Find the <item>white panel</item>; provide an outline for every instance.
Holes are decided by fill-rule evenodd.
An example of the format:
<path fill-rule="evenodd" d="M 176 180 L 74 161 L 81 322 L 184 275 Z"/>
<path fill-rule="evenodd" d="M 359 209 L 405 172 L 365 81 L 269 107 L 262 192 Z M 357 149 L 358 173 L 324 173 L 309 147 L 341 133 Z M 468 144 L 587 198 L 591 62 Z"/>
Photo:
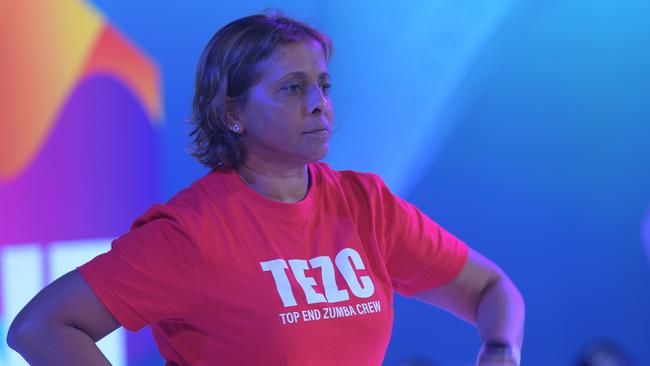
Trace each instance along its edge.
<path fill-rule="evenodd" d="M 49 263 L 50 267 L 49 276 L 50 282 L 57 278 L 94 258 L 96 256 L 109 250 L 112 239 L 87 239 L 89 240 L 66 241 L 60 241 L 54 242 L 48 246 Z"/>
<path fill-rule="evenodd" d="M 96 256 L 109 250 L 112 239 L 88 239 L 90 240 L 70 241 L 61 241 L 53 243 L 48 247 L 49 251 L 49 263 L 50 267 L 49 276 L 50 282 L 66 273 L 87 262 Z M 120 327 L 115 331 L 104 338 L 97 343 L 99 348 L 114 366 L 127 366 L 126 333 L 125 329 Z"/>
<path fill-rule="evenodd" d="M 8 358 L 0 359 L 0 364 L 10 366 L 21 366 L 28 365 L 20 355 L 8 347 L 5 341 L 10 324 L 18 313 L 40 290 L 43 286 L 42 246 L 34 244 L 22 244 L 20 245 L 11 245 L 0 248 L 0 265 L 2 284 L 2 307 L 3 311 L 1 315 L 2 325 L 2 342 L 0 342 L 0 354 Z"/>

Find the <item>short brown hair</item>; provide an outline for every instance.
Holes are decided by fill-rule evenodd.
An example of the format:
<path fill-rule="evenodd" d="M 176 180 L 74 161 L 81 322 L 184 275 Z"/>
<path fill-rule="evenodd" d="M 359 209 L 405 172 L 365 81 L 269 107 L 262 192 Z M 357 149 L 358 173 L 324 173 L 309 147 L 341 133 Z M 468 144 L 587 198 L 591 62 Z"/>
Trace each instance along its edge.
<path fill-rule="evenodd" d="M 272 10 L 264 13 L 240 18 L 228 24 L 216 32 L 203 50 L 197 65 L 195 88 L 192 107 L 191 130 L 190 135 L 193 145 L 191 153 L 198 161 L 209 168 L 227 171 L 239 168 L 247 158 L 241 135 L 228 131 L 225 109 L 226 98 L 234 98 L 241 106 L 245 104 L 249 96 L 249 90 L 255 84 L 259 74 L 256 66 L 262 61 L 266 60 L 279 46 L 311 39 L 319 43 L 324 51 L 326 62 L 330 62 L 333 51 L 332 40 L 326 35 L 304 23 L 288 17 L 278 10 Z"/>

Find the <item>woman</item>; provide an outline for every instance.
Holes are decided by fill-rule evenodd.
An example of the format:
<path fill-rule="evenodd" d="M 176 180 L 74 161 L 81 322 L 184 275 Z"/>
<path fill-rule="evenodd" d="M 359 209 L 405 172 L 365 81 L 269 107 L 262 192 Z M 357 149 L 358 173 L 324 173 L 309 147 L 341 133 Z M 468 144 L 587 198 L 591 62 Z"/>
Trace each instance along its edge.
<path fill-rule="evenodd" d="M 517 365 L 523 336 L 524 306 L 519 292 L 500 269 L 432 221 L 412 205 L 392 194 L 377 174 L 334 170 L 320 161 L 328 152 L 333 116 L 328 68 L 333 46 L 327 36 L 304 24 L 278 14 L 248 16 L 230 23 L 216 33 L 203 52 L 198 65 L 193 111 L 194 156 L 212 170 L 163 205 L 155 205 L 134 222 L 131 231 L 112 242 L 112 249 L 57 280 L 36 296 L 13 321 L 8 342 L 32 364 L 100 365 L 108 363 L 94 343 L 120 326 L 135 331 L 150 324 L 159 349 L 169 365 L 380 365 L 391 334 L 393 290 L 447 310 L 476 325 L 483 341 L 478 365 Z"/>

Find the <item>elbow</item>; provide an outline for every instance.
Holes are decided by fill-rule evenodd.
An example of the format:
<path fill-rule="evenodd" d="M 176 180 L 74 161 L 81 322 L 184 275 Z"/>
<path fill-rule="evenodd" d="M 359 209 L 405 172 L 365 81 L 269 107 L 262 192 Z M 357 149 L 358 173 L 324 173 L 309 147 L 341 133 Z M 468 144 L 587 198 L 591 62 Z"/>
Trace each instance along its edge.
<path fill-rule="evenodd" d="M 7 345 L 12 349 L 20 353 L 22 349 L 24 349 L 26 345 L 30 343 L 30 340 L 34 339 L 34 334 L 39 334 L 38 326 L 32 323 L 19 321 L 15 319 L 10 326 L 7 334 L 6 341 Z"/>
<path fill-rule="evenodd" d="M 20 340 L 24 335 L 22 328 L 15 319 L 11 324 L 8 331 L 7 335 L 6 340 L 7 345 L 12 349 L 18 351 Z"/>
<path fill-rule="evenodd" d="M 511 299 L 511 301 L 517 305 L 517 307 L 521 308 L 522 312 L 525 308 L 525 303 L 524 298 L 522 294 L 518 288 L 507 275 L 502 275 L 500 279 L 508 294 Z"/>
<path fill-rule="evenodd" d="M 525 301 L 523 296 L 517 287 L 513 285 L 513 287 L 516 293 L 516 298 L 519 304 L 519 306 L 521 314 L 522 322 L 523 322 L 525 318 L 526 306 Z"/>
<path fill-rule="evenodd" d="M 23 344 L 28 341 L 29 337 L 32 332 L 29 330 L 30 326 L 24 322 L 19 321 L 18 319 L 14 319 L 8 330 L 6 341 L 7 345 L 12 349 L 18 352 Z"/>
<path fill-rule="evenodd" d="M 522 319 L 525 317 L 525 303 L 523 295 L 509 277 L 502 273 L 500 273 L 484 287 L 479 296 L 475 308 L 475 315 L 478 316 L 479 309 L 487 298 L 487 302 L 494 306 L 502 307 L 512 314 Z"/>
<path fill-rule="evenodd" d="M 521 312 L 523 317 L 525 310 L 525 303 L 524 298 L 522 294 L 515 284 L 506 276 L 505 276 L 500 280 L 504 281 L 505 285 L 510 296 L 511 300 L 515 305 Z"/>
<path fill-rule="evenodd" d="M 514 283 L 513 283 L 506 275 L 499 280 L 500 281 L 504 299 L 503 304 L 504 308 L 511 314 L 510 316 L 513 321 L 518 324 L 523 324 L 525 320 L 525 301 L 523 295 Z"/>

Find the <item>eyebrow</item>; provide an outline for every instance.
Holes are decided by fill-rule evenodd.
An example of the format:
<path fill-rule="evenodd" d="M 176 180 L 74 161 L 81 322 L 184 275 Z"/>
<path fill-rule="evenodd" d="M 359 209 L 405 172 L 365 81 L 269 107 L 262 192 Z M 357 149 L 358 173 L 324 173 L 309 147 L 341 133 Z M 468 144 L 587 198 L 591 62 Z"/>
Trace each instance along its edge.
<path fill-rule="evenodd" d="M 287 74 L 286 74 L 278 79 L 278 81 L 293 77 L 307 78 L 309 76 L 306 72 L 302 71 L 295 71 Z M 331 78 L 329 73 L 327 72 L 322 72 L 318 75 L 318 79 L 321 80 L 329 79 Z"/>

